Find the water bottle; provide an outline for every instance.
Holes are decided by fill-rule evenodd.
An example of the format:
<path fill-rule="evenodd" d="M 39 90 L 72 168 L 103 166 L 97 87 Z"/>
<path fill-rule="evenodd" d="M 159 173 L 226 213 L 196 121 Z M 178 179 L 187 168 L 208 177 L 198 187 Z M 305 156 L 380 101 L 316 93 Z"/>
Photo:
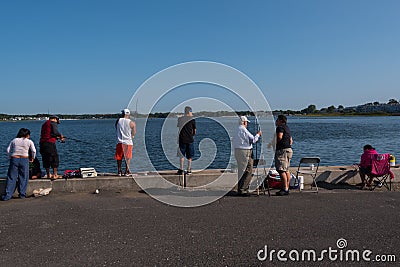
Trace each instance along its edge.
<path fill-rule="evenodd" d="M 304 180 L 303 176 L 298 176 L 300 185 L 299 184 L 299 189 L 302 190 L 304 189 Z"/>

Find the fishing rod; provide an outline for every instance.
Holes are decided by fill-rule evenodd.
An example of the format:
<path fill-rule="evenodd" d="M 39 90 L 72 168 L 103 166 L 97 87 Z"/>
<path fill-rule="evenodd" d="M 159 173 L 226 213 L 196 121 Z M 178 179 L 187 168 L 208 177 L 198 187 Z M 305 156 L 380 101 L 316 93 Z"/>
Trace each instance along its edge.
<path fill-rule="evenodd" d="M 256 142 L 255 145 L 255 161 L 257 162 L 256 166 L 257 184 L 257 195 L 261 194 L 260 193 L 260 187 L 262 183 L 264 183 L 263 179 L 261 179 L 261 183 L 259 184 L 258 185 L 259 181 L 258 180 L 260 176 L 258 168 L 261 161 L 262 160 L 258 158 L 258 143 L 260 142 Z M 259 124 L 257 110 L 254 110 L 255 122 L 254 127 L 255 125 L 255 129 L 256 135 L 260 130 L 260 126 Z M 260 156 L 262 157 L 262 150 L 261 152 L 260 150 L 261 154 Z M 255 100 L 254 102 L 254 109 L 255 107 Z M 258 141 L 262 142 L 262 139 Z M 260 135 L 259 140 L 261 137 Z M 265 191 L 264 192 L 265 194 Z"/>
<path fill-rule="evenodd" d="M 136 100 L 136 109 L 134 115 L 134 121 L 136 121 L 138 113 L 138 97 Z"/>
<path fill-rule="evenodd" d="M 260 127 L 258 119 L 257 110 L 254 111 L 255 121 L 255 130 L 256 134 L 260 131 Z M 256 149 L 255 150 L 255 156 L 256 160 L 260 160 L 258 158 L 258 142 L 256 142 L 255 145 Z M 255 108 L 255 104 L 254 102 L 254 106 Z M 259 140 L 261 137 L 260 135 Z"/>

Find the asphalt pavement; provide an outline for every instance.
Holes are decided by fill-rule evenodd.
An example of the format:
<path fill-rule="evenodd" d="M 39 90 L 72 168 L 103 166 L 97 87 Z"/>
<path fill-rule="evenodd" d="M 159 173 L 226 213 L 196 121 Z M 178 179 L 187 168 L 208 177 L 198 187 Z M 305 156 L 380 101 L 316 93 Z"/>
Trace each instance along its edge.
<path fill-rule="evenodd" d="M 102 191 L 98 194 L 80 193 L 52 193 L 47 196 L 22 200 L 16 199 L 0 203 L 0 266 L 207 266 L 262 266 L 299 264 L 304 266 L 347 265 L 365 266 L 368 261 L 375 262 L 384 259 L 385 263 L 379 262 L 380 266 L 388 265 L 395 266 L 400 260 L 400 192 L 375 192 L 337 189 L 339 190 L 321 190 L 319 194 L 292 192 L 288 197 L 262 196 L 238 197 L 230 194 L 211 204 L 196 208 L 177 208 L 161 203 L 142 193 L 131 191 Z M 359 260 L 350 257 L 349 251 L 358 251 Z M 315 260 L 320 262 L 314 262 L 313 255 L 310 251 L 315 251 Z"/>

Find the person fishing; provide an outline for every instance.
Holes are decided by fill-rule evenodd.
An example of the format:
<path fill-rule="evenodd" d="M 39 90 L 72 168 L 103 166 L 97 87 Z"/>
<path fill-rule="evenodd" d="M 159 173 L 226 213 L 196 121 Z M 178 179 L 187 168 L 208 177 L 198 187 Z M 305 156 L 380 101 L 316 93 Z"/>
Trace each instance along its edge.
<path fill-rule="evenodd" d="M 40 146 L 40 153 L 42 157 L 42 162 L 47 174 L 47 178 L 54 180 L 59 178 L 58 174 L 59 160 L 59 156 L 57 151 L 56 142 L 58 138 L 61 142 L 65 142 L 65 137 L 60 133 L 58 129 L 58 125 L 60 122 L 59 116 L 51 115 L 47 121 L 42 125 L 41 130 L 41 135 L 39 144 Z M 50 173 L 50 168 L 52 168 L 53 174 Z"/>
<path fill-rule="evenodd" d="M 178 151 L 177 155 L 180 159 L 180 167 L 176 174 L 181 176 L 184 172 L 184 162 L 186 156 L 187 162 L 187 174 L 192 174 L 192 159 L 194 156 L 195 151 L 194 146 L 194 137 L 196 134 L 196 122 L 193 117 L 192 108 L 187 105 L 184 109 L 184 116 L 178 118 L 177 128 L 179 128 L 178 137 Z"/>
<path fill-rule="evenodd" d="M 247 128 L 249 122 L 250 122 L 246 116 L 239 116 L 239 125 L 237 129 L 237 133 L 233 137 L 233 146 L 235 150 L 235 157 L 237 162 L 238 168 L 238 185 L 237 192 L 239 196 L 250 196 L 248 191 L 250 182 L 251 182 L 253 170 L 253 145 L 258 141 L 262 134 L 262 132 L 258 129 L 257 135 L 252 135 Z"/>
<path fill-rule="evenodd" d="M 133 139 L 136 133 L 136 123 L 130 119 L 130 109 L 125 109 L 121 111 L 122 117 L 118 119 L 115 124 L 116 130 L 116 137 L 117 141 L 116 150 L 114 157 L 117 162 L 117 166 L 118 176 L 122 176 L 122 159 L 125 158 L 125 175 L 130 175 L 131 173 L 129 168 L 132 157 L 133 147 Z"/>

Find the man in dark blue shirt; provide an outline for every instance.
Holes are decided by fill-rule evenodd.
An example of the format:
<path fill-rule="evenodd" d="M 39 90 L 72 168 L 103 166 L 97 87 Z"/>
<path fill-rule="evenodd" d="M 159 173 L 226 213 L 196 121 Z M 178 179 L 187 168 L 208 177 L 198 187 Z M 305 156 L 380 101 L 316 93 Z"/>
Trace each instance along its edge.
<path fill-rule="evenodd" d="M 179 129 L 179 144 L 178 155 L 180 158 L 180 168 L 177 172 L 178 176 L 179 175 L 183 174 L 184 162 L 185 155 L 188 161 L 187 173 L 191 175 L 191 167 L 192 159 L 194 155 L 194 136 L 196 133 L 196 125 L 195 120 L 192 113 L 192 108 L 186 105 L 185 110 L 185 115 L 178 118 L 178 122 L 177 126 Z"/>
<path fill-rule="evenodd" d="M 278 115 L 276 122 L 276 139 L 275 162 L 275 166 L 281 178 L 282 182 L 282 189 L 276 194 L 280 196 L 284 196 L 289 194 L 289 184 L 291 175 L 289 171 L 290 163 L 293 153 L 291 146 L 293 142 L 289 127 L 287 125 L 287 120 L 286 116 L 282 115 Z"/>

